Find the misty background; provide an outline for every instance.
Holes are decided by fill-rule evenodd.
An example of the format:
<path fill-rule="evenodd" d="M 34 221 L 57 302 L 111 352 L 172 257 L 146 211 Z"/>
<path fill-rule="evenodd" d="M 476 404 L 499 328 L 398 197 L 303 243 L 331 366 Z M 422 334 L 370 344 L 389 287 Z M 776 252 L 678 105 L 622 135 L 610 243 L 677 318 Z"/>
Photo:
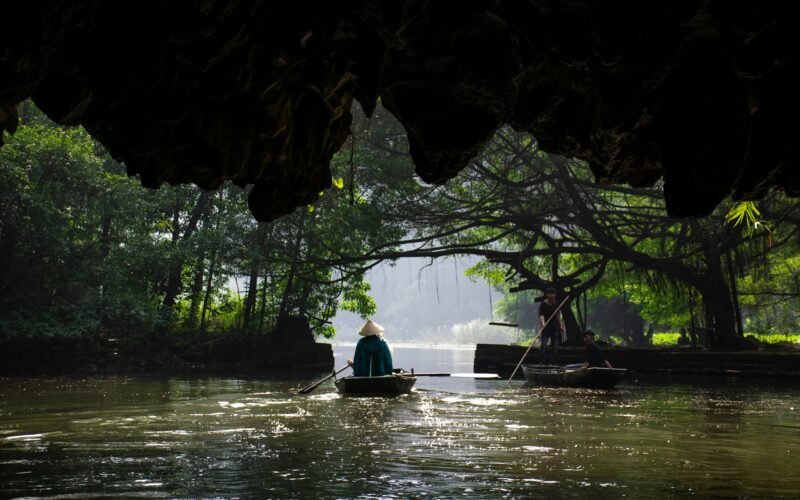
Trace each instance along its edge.
<path fill-rule="evenodd" d="M 387 341 L 397 343 L 448 345 L 466 345 L 480 342 L 509 343 L 519 340 L 519 333 L 516 329 L 488 325 L 492 318 L 492 306 L 503 297 L 502 293 L 479 280 L 474 282 L 464 275 L 464 271 L 480 261 L 478 257 L 458 257 L 435 260 L 424 258 L 404 258 L 392 263 L 382 263 L 368 272 L 364 279 L 372 285 L 371 294 L 377 303 L 377 313 L 371 318 L 385 327 Z M 358 331 L 364 322 L 358 315 L 342 310 L 331 320 L 337 331 L 334 343 L 349 343 L 358 341 Z"/>

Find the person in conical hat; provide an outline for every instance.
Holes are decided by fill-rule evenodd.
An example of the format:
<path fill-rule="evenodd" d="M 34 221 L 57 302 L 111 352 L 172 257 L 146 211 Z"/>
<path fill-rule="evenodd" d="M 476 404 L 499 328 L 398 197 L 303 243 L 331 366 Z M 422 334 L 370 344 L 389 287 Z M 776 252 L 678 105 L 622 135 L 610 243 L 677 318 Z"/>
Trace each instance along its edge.
<path fill-rule="evenodd" d="M 362 337 L 357 344 L 355 354 L 353 359 L 347 359 L 348 363 L 353 369 L 354 376 L 380 376 L 392 374 L 393 370 L 392 356 L 388 345 L 383 337 L 384 327 L 369 319 L 362 327 L 358 333 Z"/>
<path fill-rule="evenodd" d="M 383 336 L 384 329 L 382 326 L 370 319 L 363 325 L 359 332 L 359 335 L 365 337 L 374 335 Z"/>

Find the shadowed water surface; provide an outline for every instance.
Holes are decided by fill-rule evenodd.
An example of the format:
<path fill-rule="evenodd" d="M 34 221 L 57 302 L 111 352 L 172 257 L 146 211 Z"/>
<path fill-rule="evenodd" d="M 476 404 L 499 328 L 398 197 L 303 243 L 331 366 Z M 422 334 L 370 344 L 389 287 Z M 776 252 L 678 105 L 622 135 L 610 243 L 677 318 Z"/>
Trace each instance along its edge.
<path fill-rule="evenodd" d="M 735 498 L 798 498 L 800 491 L 800 390 L 790 386 L 727 384 L 722 386 L 662 385 L 630 381 L 614 392 L 531 388 L 503 382 L 454 379 L 419 379 L 416 393 L 395 399 L 342 398 L 327 384 L 308 397 L 290 394 L 299 383 L 275 380 L 100 378 L 90 379 L 0 381 L 0 497 L 60 497 L 123 496 L 162 497 L 383 498 L 436 497 L 507 498 L 664 498 L 684 496 Z M 395 364 L 427 371 L 471 371 L 472 350 L 395 348 Z M 339 360 L 353 348 L 336 348 Z"/>

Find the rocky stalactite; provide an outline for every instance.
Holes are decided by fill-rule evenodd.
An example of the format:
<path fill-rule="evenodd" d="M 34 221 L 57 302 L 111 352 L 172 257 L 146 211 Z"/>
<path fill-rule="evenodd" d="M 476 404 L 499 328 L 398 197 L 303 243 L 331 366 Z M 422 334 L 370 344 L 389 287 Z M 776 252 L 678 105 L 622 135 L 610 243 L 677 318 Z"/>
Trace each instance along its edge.
<path fill-rule="evenodd" d="M 201 3 L 32 0 L 3 6 L 4 29 L 0 30 L 0 130 L 13 132 L 17 124 L 16 105 L 29 97 L 56 122 L 84 126 L 149 187 L 189 181 L 209 190 L 229 179 L 240 185 L 254 184 L 249 205 L 258 219 L 271 219 L 312 201 L 330 183 L 329 160 L 348 137 L 352 99 L 371 112 L 378 99 L 405 125 L 418 174 L 428 182 L 443 182 L 455 175 L 503 123 L 531 132 L 545 151 L 587 159 L 599 181 L 647 185 L 663 178 L 668 211 L 680 216 L 708 214 L 724 197 L 753 198 L 776 186 L 797 197 L 800 193 L 796 140 L 800 110 L 797 41 L 790 2 L 671 1 L 633 2 L 474 0 L 454 3 L 429 1 L 262 2 L 209 0 Z"/>

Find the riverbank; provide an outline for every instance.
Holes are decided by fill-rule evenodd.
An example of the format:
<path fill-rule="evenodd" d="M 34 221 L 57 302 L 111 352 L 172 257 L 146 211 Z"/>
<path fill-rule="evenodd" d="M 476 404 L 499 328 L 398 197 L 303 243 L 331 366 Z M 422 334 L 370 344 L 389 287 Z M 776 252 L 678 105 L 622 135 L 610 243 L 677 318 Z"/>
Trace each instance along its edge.
<path fill-rule="evenodd" d="M 0 376 L 113 375 L 192 376 L 197 375 L 307 377 L 309 373 L 322 373 L 334 369 L 334 348 L 347 352 L 354 347 L 348 343 L 317 343 L 307 339 L 301 342 L 294 342 L 262 336 L 223 335 L 191 336 L 175 334 L 164 334 L 157 337 L 139 338 L 135 341 L 114 339 L 95 339 L 83 337 L 49 337 L 0 340 Z M 636 374 L 711 376 L 766 377 L 800 380 L 800 352 L 783 349 L 758 351 L 726 352 L 670 347 L 633 348 L 607 345 L 604 350 L 609 361 L 616 366 L 627 368 Z M 496 373 L 508 378 L 526 349 L 518 345 L 476 344 L 473 364 L 474 371 Z M 559 364 L 582 362 L 585 354 L 583 346 L 562 346 L 559 350 Z M 408 346 L 397 343 L 396 348 L 417 347 L 440 352 L 445 359 L 454 351 L 472 350 L 472 346 Z M 398 357 L 396 366 L 419 368 L 413 350 Z M 530 352 L 526 362 L 537 363 L 540 356 L 537 349 Z"/>
<path fill-rule="evenodd" d="M 637 348 L 617 346 L 607 346 L 603 348 L 607 359 L 616 367 L 626 368 L 637 374 L 665 374 L 705 376 L 769 377 L 800 380 L 800 352 L 791 350 L 749 351 L 738 352 L 695 350 L 688 348 L 663 347 Z M 474 366 L 475 372 L 490 372 L 497 373 L 508 379 L 525 351 L 525 347 L 514 345 L 478 344 L 475 351 Z M 581 346 L 561 346 L 558 352 L 558 364 L 566 364 L 582 362 L 585 358 L 585 348 Z M 539 350 L 532 349 L 525 362 L 535 364 L 539 359 Z M 522 378 L 521 369 L 516 377 Z"/>
<path fill-rule="evenodd" d="M 192 336 L 163 334 L 157 337 L 139 338 L 135 341 L 115 339 L 96 339 L 84 337 L 52 337 L 9 339 L 0 340 L 0 376 L 106 375 L 121 374 L 179 376 L 194 375 L 223 375 L 230 376 L 259 374 L 268 375 L 272 374 L 305 376 L 309 373 L 319 373 L 333 369 L 333 352 L 330 344 L 310 342 L 287 342 L 264 336 L 227 335 L 223 336 Z"/>

